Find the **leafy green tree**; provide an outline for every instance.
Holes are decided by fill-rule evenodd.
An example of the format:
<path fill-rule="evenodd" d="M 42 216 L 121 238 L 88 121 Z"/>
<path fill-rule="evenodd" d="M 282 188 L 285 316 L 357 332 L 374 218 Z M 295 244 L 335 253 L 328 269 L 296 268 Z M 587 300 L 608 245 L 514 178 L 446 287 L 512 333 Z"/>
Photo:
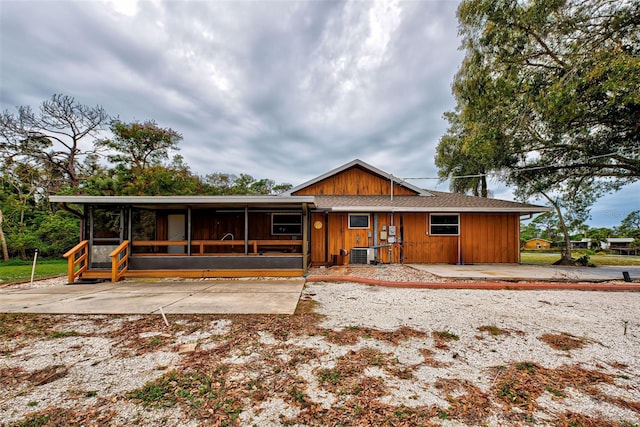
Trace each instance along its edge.
<path fill-rule="evenodd" d="M 560 234 L 557 214 L 554 212 L 545 212 L 535 217 L 531 222 L 541 233 L 536 236 L 550 241 L 558 241 Z"/>
<path fill-rule="evenodd" d="M 117 172 L 115 193 L 118 195 L 138 195 L 157 196 L 180 195 L 193 195 L 204 194 L 202 182 L 199 177 L 191 172 L 189 168 L 184 162 L 182 156 L 176 155 L 168 165 L 158 165 L 148 166 L 144 169 L 140 170 L 126 170 L 122 169 Z"/>
<path fill-rule="evenodd" d="M 232 194 L 232 189 L 236 176 L 234 175 L 223 173 L 215 173 L 207 175 L 203 178 L 203 181 L 206 186 L 207 190 L 207 194 L 212 195 L 228 195 Z"/>
<path fill-rule="evenodd" d="M 60 210 L 54 213 L 44 212 L 38 219 L 35 233 L 36 244 L 40 254 L 45 257 L 58 257 L 78 243 L 80 230 L 80 220 L 65 210 Z"/>
<path fill-rule="evenodd" d="M 591 239 L 591 247 L 597 249 L 602 248 L 602 244 L 607 242 L 607 238 L 612 237 L 613 231 L 609 228 L 604 227 L 598 228 L 590 228 L 586 227 L 585 229 L 587 238 Z"/>
<path fill-rule="evenodd" d="M 450 189 L 455 192 L 464 193 L 471 191 L 474 196 L 488 197 L 488 191 L 486 175 L 487 171 L 490 168 L 480 162 L 481 157 L 474 154 L 465 140 L 465 132 L 457 116 L 452 113 L 444 113 L 451 125 L 446 134 L 441 139 L 438 145 L 435 159 L 435 163 L 439 170 L 439 175 L 443 181 L 450 177 Z"/>
<path fill-rule="evenodd" d="M 619 226 L 614 229 L 617 235 L 616 237 L 630 237 L 635 239 L 634 245 L 640 246 L 640 210 L 634 210 L 629 213 L 621 222 Z"/>
<path fill-rule="evenodd" d="M 163 160 L 168 160 L 170 150 L 178 150 L 178 143 L 182 140 L 182 136 L 177 132 L 169 128 L 160 128 L 155 121 L 149 120 L 142 123 L 138 122 L 124 123 L 118 120 L 113 120 L 110 126 L 113 138 L 100 141 L 99 145 L 111 151 L 108 157 L 109 161 L 123 168 L 139 172 L 150 166 L 159 166 Z"/>
<path fill-rule="evenodd" d="M 207 194 L 216 195 L 272 195 L 281 193 L 290 189 L 292 185 L 287 183 L 277 184 L 272 179 L 261 179 L 257 180 L 249 174 L 241 174 L 238 176 L 232 174 L 218 173 L 214 173 L 204 177 L 203 181 L 207 188 Z"/>
<path fill-rule="evenodd" d="M 463 0 L 457 12 L 466 56 L 452 86 L 457 102 L 456 110 L 447 116 L 451 127 L 439 144 L 457 144 L 463 153 L 462 163 L 477 162 L 488 172 L 501 173 L 507 182 L 515 185 L 520 198 L 543 197 L 555 208 L 568 250 L 563 257 L 565 263 L 570 261 L 569 232 L 574 221 L 587 217 L 589 207 L 602 194 L 640 178 L 640 134 L 637 124 L 640 112 L 640 63 L 637 59 L 640 53 L 640 4 L 636 2 L 604 0 Z"/>

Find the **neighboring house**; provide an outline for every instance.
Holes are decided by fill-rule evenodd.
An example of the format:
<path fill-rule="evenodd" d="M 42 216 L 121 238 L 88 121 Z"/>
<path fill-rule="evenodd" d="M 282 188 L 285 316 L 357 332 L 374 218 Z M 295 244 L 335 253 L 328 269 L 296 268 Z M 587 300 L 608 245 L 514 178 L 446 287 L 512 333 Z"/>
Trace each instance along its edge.
<path fill-rule="evenodd" d="M 536 238 L 535 238 L 527 240 L 524 244 L 524 249 L 534 249 L 532 250 L 541 249 L 550 249 L 551 247 L 552 242 L 544 239 Z"/>
<path fill-rule="evenodd" d="M 591 239 L 589 238 L 584 238 L 578 241 L 571 241 L 571 248 L 574 249 L 589 249 L 591 246 Z"/>
<path fill-rule="evenodd" d="M 622 255 L 637 255 L 638 251 L 638 248 L 633 247 L 634 238 L 607 238 L 605 242 L 602 243 L 602 248 L 608 250 L 616 252 Z"/>
<path fill-rule="evenodd" d="M 123 276 L 180 276 L 203 277 L 263 275 L 303 275 L 309 265 L 327 265 L 341 261 L 356 263 L 519 263 L 519 216 L 548 211 L 546 207 L 501 200 L 421 189 L 359 160 L 355 160 L 276 196 L 51 196 L 51 202 L 82 205 L 85 217 L 81 245 L 66 254 L 71 259 L 81 259 L 83 252 L 86 260 L 76 262 L 75 275 L 86 277 L 106 275 L 95 269 L 104 268 L 114 281 Z M 91 271 L 77 272 L 84 267 Z"/>
<path fill-rule="evenodd" d="M 571 249 L 589 249 L 591 246 L 591 239 L 585 238 L 584 238 L 580 240 L 574 240 L 570 241 Z M 552 247 L 556 247 L 563 248 L 566 246 L 564 241 L 553 242 Z"/>

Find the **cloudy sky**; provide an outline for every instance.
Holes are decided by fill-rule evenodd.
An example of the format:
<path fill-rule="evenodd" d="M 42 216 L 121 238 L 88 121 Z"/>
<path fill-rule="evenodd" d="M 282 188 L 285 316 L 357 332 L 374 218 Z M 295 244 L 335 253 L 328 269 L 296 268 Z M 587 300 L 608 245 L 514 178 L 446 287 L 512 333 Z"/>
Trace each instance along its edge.
<path fill-rule="evenodd" d="M 56 92 L 72 96 L 85 105 L 102 105 L 108 113 L 125 121 L 154 119 L 161 127 L 170 127 L 183 135 L 180 152 L 194 172 L 204 175 L 212 172 L 241 173 L 296 185 L 357 158 L 400 177 L 437 177 L 433 159 L 437 143 L 447 126 L 441 115 L 455 106 L 449 87 L 462 58 L 455 15 L 458 0 L 387 1 L 173 1 L 151 0 L 20 1 L 0 0 L 0 109 L 14 111 L 17 105 L 37 106 Z M 592 226 L 616 226 L 632 209 L 639 209 L 639 183 L 601 201 L 593 208 Z M 449 184 L 430 179 L 410 182 L 423 187 L 447 191 Z M 494 180 L 491 184 L 495 198 L 511 198 L 510 190 Z"/>

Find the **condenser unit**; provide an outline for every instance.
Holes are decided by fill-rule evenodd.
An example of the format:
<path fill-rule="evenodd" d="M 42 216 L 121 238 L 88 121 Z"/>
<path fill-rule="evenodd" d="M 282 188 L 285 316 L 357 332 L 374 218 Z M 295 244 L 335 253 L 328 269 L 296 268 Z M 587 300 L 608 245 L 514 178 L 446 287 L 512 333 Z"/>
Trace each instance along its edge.
<path fill-rule="evenodd" d="M 371 248 L 361 247 L 363 248 L 352 248 L 350 254 L 350 263 L 355 264 L 368 264 L 373 261 L 374 261 L 375 257 L 375 249 Z"/>

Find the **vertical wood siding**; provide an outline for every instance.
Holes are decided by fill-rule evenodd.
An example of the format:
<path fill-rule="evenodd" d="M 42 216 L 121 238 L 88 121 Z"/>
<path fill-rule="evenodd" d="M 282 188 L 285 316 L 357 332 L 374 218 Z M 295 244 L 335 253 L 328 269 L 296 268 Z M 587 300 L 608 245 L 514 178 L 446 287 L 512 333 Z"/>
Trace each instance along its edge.
<path fill-rule="evenodd" d="M 426 213 L 403 213 L 404 255 L 404 263 L 457 263 L 458 249 L 458 236 L 432 236 L 427 234 L 429 227 L 429 215 Z"/>
<path fill-rule="evenodd" d="M 336 175 L 330 177 L 294 193 L 294 195 L 391 195 L 391 184 L 389 180 L 372 174 L 357 167 L 353 167 Z M 414 191 L 398 185 L 394 183 L 393 190 L 395 195 L 416 195 Z"/>
<path fill-rule="evenodd" d="M 460 215 L 461 249 L 462 262 L 467 263 L 519 263 L 519 213 L 469 213 Z"/>

